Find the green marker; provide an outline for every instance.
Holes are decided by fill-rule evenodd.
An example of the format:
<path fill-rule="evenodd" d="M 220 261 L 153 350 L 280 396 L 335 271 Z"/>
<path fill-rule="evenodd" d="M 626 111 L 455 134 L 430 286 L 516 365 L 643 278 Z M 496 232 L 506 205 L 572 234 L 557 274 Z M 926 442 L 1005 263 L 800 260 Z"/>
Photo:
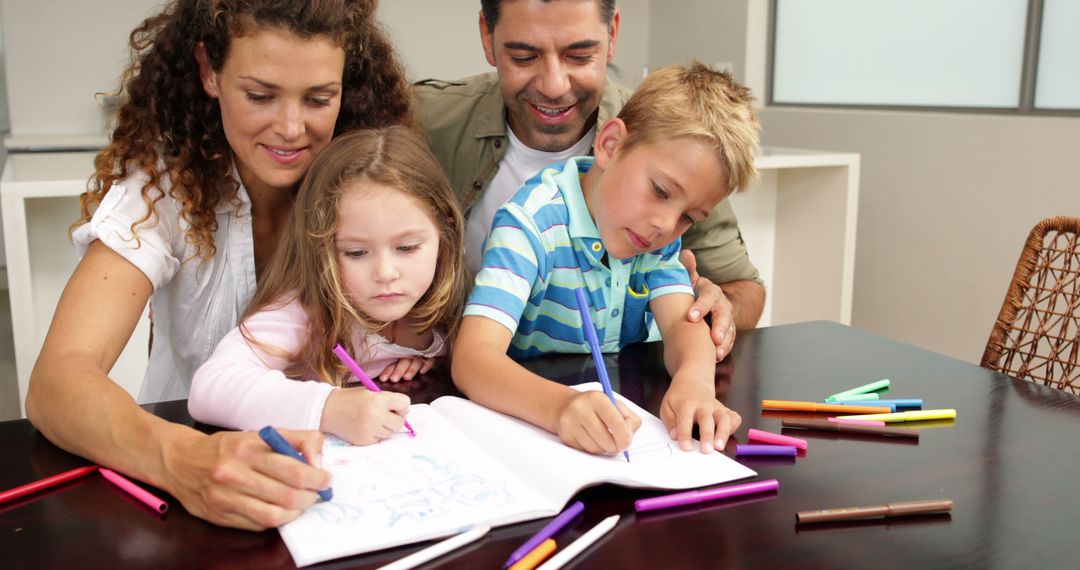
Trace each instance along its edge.
<path fill-rule="evenodd" d="M 890 385 L 890 379 L 884 379 L 876 381 L 829 396 L 825 399 L 825 402 L 850 399 L 851 396 L 864 394 L 883 389 L 888 389 Z"/>

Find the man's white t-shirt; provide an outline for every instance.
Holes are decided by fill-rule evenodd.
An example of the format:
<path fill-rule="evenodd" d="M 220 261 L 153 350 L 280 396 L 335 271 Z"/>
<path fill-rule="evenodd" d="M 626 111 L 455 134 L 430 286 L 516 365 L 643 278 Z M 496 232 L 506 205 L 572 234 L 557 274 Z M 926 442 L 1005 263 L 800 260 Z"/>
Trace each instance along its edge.
<path fill-rule="evenodd" d="M 477 203 L 473 206 L 468 215 L 466 229 L 465 263 L 471 274 L 477 273 L 480 268 L 484 243 L 491 228 L 492 221 L 497 210 L 519 190 L 527 180 L 545 168 L 553 164 L 564 162 L 571 157 L 588 155 L 595 135 L 595 126 L 587 132 L 585 136 L 572 146 L 562 151 L 552 152 L 541 151 L 529 147 L 519 140 L 507 125 L 508 145 L 507 151 L 499 164 L 498 171 Z"/>

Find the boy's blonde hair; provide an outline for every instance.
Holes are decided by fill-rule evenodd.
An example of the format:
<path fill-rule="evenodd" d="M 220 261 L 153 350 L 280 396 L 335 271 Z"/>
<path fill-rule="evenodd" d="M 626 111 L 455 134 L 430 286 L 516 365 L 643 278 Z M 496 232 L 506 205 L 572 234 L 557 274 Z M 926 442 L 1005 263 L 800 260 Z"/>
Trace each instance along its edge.
<path fill-rule="evenodd" d="M 750 89 L 736 83 L 729 72 L 718 72 L 695 60 L 690 66 L 667 66 L 649 74 L 635 91 L 618 115 L 626 125 L 628 133 L 619 148 L 626 153 L 641 143 L 657 143 L 681 137 L 691 137 L 701 140 L 715 149 L 727 175 L 725 182 L 728 191 L 742 191 L 757 177 L 754 160 L 757 153 L 760 128 Z"/>
<path fill-rule="evenodd" d="M 431 285 L 406 316 L 417 320 L 423 330 L 439 329 L 452 338 L 460 320 L 467 288 L 463 259 L 464 243 L 464 222 L 457 201 L 442 170 L 421 136 L 408 127 L 393 126 L 384 128 L 357 130 L 334 139 L 314 160 L 297 194 L 288 226 L 243 318 L 269 307 L 279 306 L 295 297 L 309 318 L 308 337 L 295 354 L 286 354 L 251 337 L 241 320 L 241 334 L 250 342 L 290 363 L 283 372 L 290 378 L 314 371 L 321 380 L 340 386 L 348 372 L 331 352 L 335 344 L 350 345 L 356 326 L 371 332 L 381 331 L 386 325 L 356 310 L 342 287 L 335 241 L 338 226 L 340 197 L 354 182 L 368 180 L 391 186 L 414 199 L 429 214 L 440 236 L 436 270 Z M 393 211 L 380 214 L 393 217 Z"/>

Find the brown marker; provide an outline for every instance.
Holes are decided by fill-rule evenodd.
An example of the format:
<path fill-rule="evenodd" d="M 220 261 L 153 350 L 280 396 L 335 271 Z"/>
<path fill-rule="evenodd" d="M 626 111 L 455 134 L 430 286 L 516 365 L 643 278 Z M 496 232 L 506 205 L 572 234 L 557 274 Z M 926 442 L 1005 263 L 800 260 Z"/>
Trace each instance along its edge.
<path fill-rule="evenodd" d="M 954 505 L 953 500 L 943 499 L 939 500 L 926 500 L 890 503 L 882 505 L 839 508 L 821 510 L 796 512 L 796 519 L 797 523 L 810 523 L 842 521 L 882 517 L 890 517 L 921 514 L 944 513 L 951 511 Z"/>
<path fill-rule="evenodd" d="M 915 438 L 919 438 L 919 432 L 913 429 L 858 425 L 837 423 L 821 420 L 809 420 L 785 419 L 781 421 L 783 427 L 787 427 L 808 429 L 826 431 L 888 436 Z"/>

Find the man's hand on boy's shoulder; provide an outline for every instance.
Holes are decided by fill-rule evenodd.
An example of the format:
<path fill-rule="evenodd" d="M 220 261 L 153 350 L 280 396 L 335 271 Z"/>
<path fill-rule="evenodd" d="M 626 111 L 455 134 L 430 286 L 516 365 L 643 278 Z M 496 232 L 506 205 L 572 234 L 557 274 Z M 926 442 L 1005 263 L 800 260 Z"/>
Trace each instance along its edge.
<path fill-rule="evenodd" d="M 695 323 L 710 314 L 710 337 L 716 346 L 716 360 L 721 362 L 730 352 L 736 338 L 736 329 L 733 306 L 720 287 L 707 278 L 698 274 L 695 256 L 692 251 L 684 249 L 680 252 L 679 259 L 687 270 L 695 293 L 695 300 L 689 309 L 688 320 Z"/>
<path fill-rule="evenodd" d="M 681 450 L 690 451 L 693 447 L 691 434 L 694 424 L 698 425 L 702 453 L 711 453 L 714 449 L 723 450 L 730 435 L 741 425 L 741 416 L 715 399 L 715 390 L 711 384 L 678 378 L 673 378 L 671 385 L 664 397 L 660 409 L 660 417 L 673 439 L 678 441 Z"/>

